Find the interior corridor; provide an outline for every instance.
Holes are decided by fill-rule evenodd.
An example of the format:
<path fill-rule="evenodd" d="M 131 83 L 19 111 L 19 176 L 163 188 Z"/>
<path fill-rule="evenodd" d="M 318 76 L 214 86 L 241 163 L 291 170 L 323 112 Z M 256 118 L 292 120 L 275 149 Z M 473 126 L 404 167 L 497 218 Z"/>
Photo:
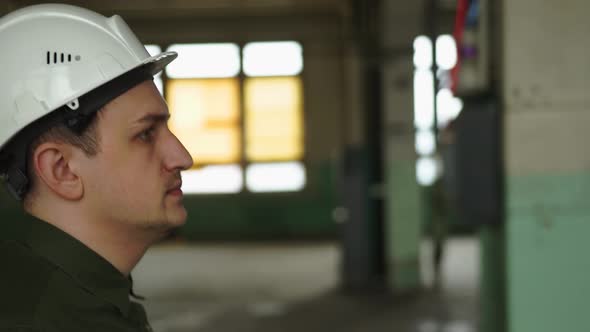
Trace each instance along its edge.
<path fill-rule="evenodd" d="M 426 287 L 427 291 L 418 294 L 394 296 L 378 289 L 360 294 L 347 293 L 338 289 L 339 249 L 335 243 L 235 244 L 166 244 L 153 248 L 137 268 L 134 275 L 136 292 L 147 298 L 145 304 L 155 332 L 210 331 L 222 332 L 275 331 L 351 331 L 458 332 L 477 332 L 478 310 L 478 278 L 479 250 L 477 241 L 470 238 L 457 238 L 448 242 L 441 287 Z M 422 273 L 425 285 L 432 285 L 432 269 L 429 269 L 430 245 L 426 240 L 422 246 Z"/>

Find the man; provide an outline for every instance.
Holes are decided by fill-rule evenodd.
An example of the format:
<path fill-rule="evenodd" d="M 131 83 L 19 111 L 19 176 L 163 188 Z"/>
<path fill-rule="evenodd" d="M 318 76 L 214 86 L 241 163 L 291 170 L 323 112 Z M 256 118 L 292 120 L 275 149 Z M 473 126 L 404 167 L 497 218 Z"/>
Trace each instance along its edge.
<path fill-rule="evenodd" d="M 0 244 L 0 331 L 150 331 L 145 312 L 140 304 L 131 300 L 132 290 L 130 274 L 149 246 L 186 221 L 186 211 L 183 207 L 180 172 L 192 166 L 191 156 L 167 127 L 168 109 L 151 78 L 175 58 L 177 54 L 169 52 L 152 58 L 119 16 L 109 18 L 81 8 L 63 5 L 39 5 L 18 10 L 0 19 L 0 41 L 3 51 L 0 55 L 0 170 L 6 186 L 32 218 L 30 230 L 24 239 Z"/>

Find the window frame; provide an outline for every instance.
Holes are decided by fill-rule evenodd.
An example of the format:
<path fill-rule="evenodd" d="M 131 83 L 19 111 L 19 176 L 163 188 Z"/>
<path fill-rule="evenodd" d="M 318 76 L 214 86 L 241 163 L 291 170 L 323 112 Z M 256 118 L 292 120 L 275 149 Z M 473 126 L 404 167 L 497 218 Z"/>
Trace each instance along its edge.
<path fill-rule="evenodd" d="M 242 175 L 241 184 L 241 190 L 238 192 L 219 192 L 187 193 L 192 196 L 225 195 L 271 195 L 275 196 L 280 195 L 285 195 L 300 194 L 308 191 L 310 186 L 307 156 L 307 149 L 305 137 L 306 130 L 305 83 L 304 77 L 305 69 L 305 45 L 300 40 L 290 39 L 286 40 L 260 40 L 244 42 L 224 41 L 219 41 L 214 43 L 231 43 L 238 46 L 240 67 L 237 76 L 233 76 L 238 82 L 238 112 L 240 136 L 239 150 L 239 163 L 210 163 L 199 165 L 204 167 L 208 166 L 239 165 Z M 247 155 L 247 147 L 245 105 L 245 86 L 247 78 L 267 78 L 286 77 L 294 77 L 299 78 L 301 85 L 300 97 L 301 111 L 301 159 L 268 161 L 261 162 L 248 160 Z M 297 42 L 301 46 L 302 66 L 300 71 L 295 75 L 247 76 L 244 70 L 243 60 L 244 56 L 244 49 L 247 44 L 259 42 L 285 42 L 283 41 Z M 256 165 L 273 164 L 292 163 L 299 163 L 303 170 L 304 178 L 304 182 L 301 188 L 294 190 L 266 191 L 253 191 L 248 188 L 248 184 L 247 173 L 250 165 Z M 166 73 L 166 69 L 163 69 L 161 75 L 163 98 L 166 100 L 169 94 L 167 81 L 184 78 L 170 78 Z M 168 51 L 169 47 L 173 45 L 184 44 L 190 44 L 192 43 L 181 42 L 170 44 L 151 43 L 150 45 L 158 46 L 162 50 Z M 196 77 L 193 79 L 200 79 L 204 80 L 209 79 L 204 77 Z M 193 44 L 210 44 L 206 42 L 197 42 Z"/>

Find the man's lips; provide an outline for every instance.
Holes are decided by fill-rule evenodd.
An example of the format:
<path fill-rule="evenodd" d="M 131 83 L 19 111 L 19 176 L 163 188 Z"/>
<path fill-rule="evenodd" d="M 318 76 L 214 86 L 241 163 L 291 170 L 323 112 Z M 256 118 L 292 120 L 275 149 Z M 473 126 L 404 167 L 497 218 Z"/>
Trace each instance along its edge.
<path fill-rule="evenodd" d="M 183 182 L 178 182 L 168 189 L 166 193 L 168 194 L 175 195 L 182 195 L 182 189 L 181 191 L 182 183 Z"/>

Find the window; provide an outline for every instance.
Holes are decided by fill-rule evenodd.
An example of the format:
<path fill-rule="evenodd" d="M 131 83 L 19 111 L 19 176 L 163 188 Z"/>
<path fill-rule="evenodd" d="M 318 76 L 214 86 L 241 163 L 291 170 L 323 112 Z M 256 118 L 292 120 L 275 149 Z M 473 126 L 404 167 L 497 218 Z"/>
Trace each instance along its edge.
<path fill-rule="evenodd" d="M 260 42 L 247 44 L 244 48 L 243 53 L 243 64 L 245 74 L 249 76 L 288 76 L 297 75 L 303 70 L 303 65 L 302 48 L 297 42 Z"/>
<path fill-rule="evenodd" d="M 221 43 L 217 44 L 177 44 L 169 47 L 167 51 L 174 51 L 179 54 L 178 58 L 167 66 L 166 71 L 168 77 L 173 78 L 216 78 L 237 77 L 240 71 L 240 58 L 239 49 L 236 44 L 226 43 Z"/>
<path fill-rule="evenodd" d="M 263 192 L 284 191 L 288 189 L 293 191 L 300 190 L 304 187 L 306 179 L 305 178 L 305 171 L 303 165 L 297 162 L 287 162 L 285 163 L 272 163 L 266 164 L 262 163 L 258 163 L 250 165 L 247 170 L 247 186 L 250 191 L 255 192 Z"/>
<path fill-rule="evenodd" d="M 245 119 L 246 141 L 246 155 L 249 160 L 263 162 L 297 160 L 303 158 L 302 129 L 302 90 L 300 78 L 295 77 L 268 78 L 249 78 L 245 80 Z"/>
<path fill-rule="evenodd" d="M 238 84 L 237 80 L 227 79 L 179 79 L 167 81 L 167 97 L 171 113 L 170 128 L 179 137 L 192 156 L 197 167 L 213 164 L 240 163 L 240 144 L 241 146 L 239 115 Z"/>
<path fill-rule="evenodd" d="M 306 181 L 305 169 L 302 162 L 304 156 L 303 103 L 303 84 L 300 75 L 303 69 L 302 47 L 299 43 L 288 41 L 275 42 L 256 42 L 247 44 L 241 49 L 235 44 L 229 43 L 207 44 L 178 44 L 170 46 L 167 51 L 178 51 L 179 57 L 167 67 L 165 85 L 166 97 L 171 112 L 170 127 L 183 143 L 195 161 L 194 168 L 183 173 L 183 190 L 188 193 L 236 193 L 246 190 L 253 192 L 266 192 L 297 191 L 304 188 Z"/>
<path fill-rule="evenodd" d="M 453 36 L 443 35 L 437 38 L 434 48 L 431 39 L 425 36 L 418 36 L 414 41 L 414 124 L 416 129 L 415 144 L 416 151 L 420 157 L 416 164 L 416 177 L 419 184 L 423 186 L 431 186 L 442 173 L 442 166 L 436 155 L 436 139 L 434 127 L 442 128 L 459 115 L 463 106 L 462 101 L 454 96 L 450 88 L 450 79 L 444 78 L 449 76 L 449 72 L 457 65 L 457 50 Z M 437 67 L 436 83 L 433 67 L 435 63 Z M 436 51 L 436 59 L 433 59 L 433 51 Z"/>

